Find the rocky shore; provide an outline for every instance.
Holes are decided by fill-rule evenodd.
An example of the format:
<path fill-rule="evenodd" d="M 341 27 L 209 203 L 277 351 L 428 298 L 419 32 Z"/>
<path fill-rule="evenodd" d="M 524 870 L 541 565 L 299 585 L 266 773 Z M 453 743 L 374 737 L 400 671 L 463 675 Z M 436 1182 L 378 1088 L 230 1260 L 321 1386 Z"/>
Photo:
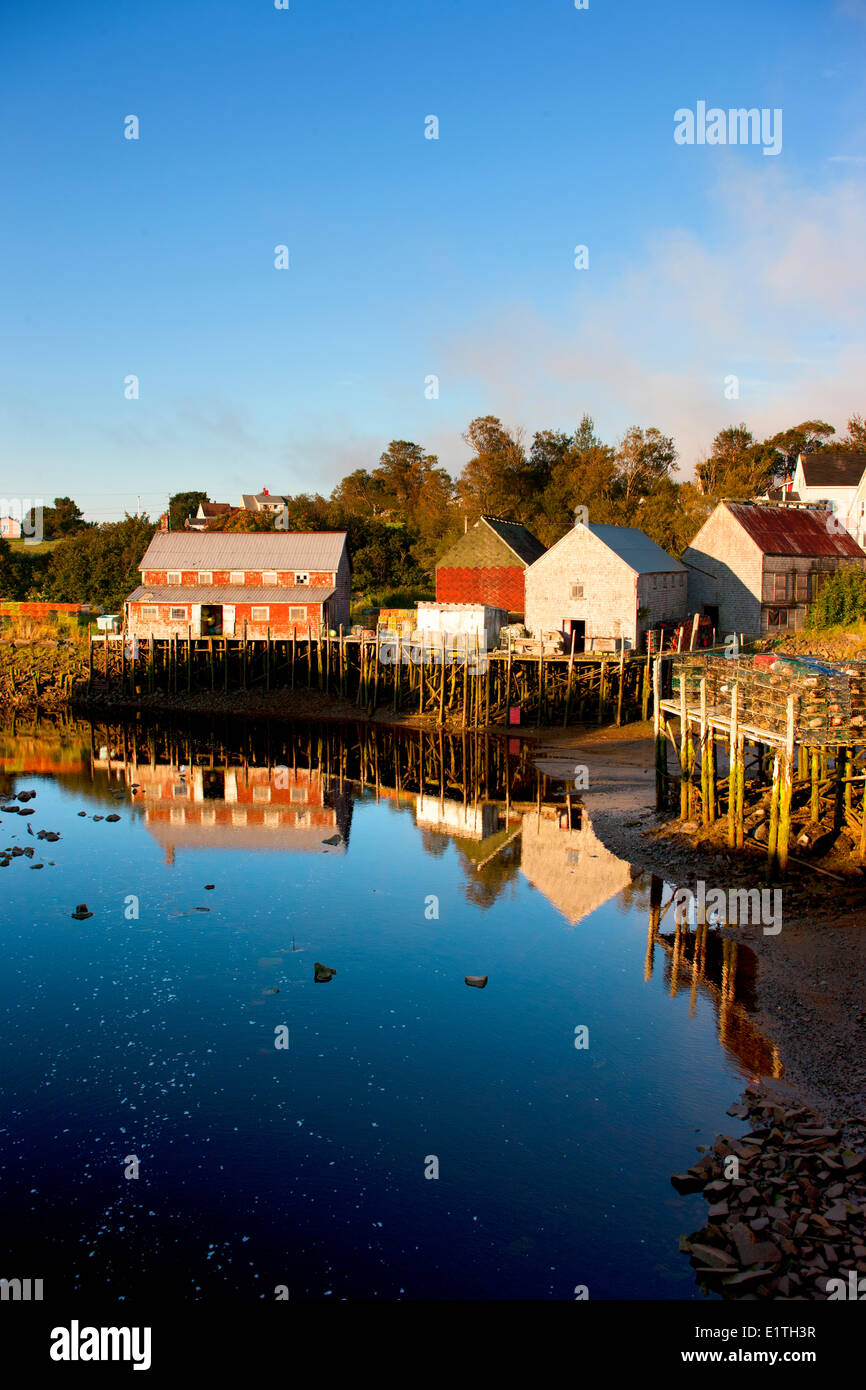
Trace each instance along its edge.
<path fill-rule="evenodd" d="M 728 1113 L 750 1123 L 752 1128 L 738 1139 L 720 1135 L 687 1172 L 672 1176 L 673 1186 L 682 1193 L 701 1192 L 709 1204 L 707 1225 L 681 1240 L 681 1249 L 689 1255 L 702 1285 L 726 1298 L 835 1300 L 857 1297 L 857 1282 L 866 1272 L 866 1116 L 851 1116 L 844 1126 L 830 1126 L 806 1105 L 796 1105 L 758 1085 L 750 1085 Z"/>

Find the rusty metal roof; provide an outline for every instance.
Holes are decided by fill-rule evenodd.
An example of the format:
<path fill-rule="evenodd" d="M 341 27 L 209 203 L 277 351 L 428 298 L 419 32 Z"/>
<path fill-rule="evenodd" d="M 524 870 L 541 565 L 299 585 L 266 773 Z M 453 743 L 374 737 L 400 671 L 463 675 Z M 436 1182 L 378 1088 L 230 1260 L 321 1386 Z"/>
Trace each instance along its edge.
<path fill-rule="evenodd" d="M 346 545 L 346 532 L 185 532 L 156 533 L 139 565 L 139 569 L 160 570 L 292 570 L 336 572 Z"/>
<path fill-rule="evenodd" d="M 831 512 L 788 507 L 726 502 L 719 504 L 726 507 L 764 554 L 809 557 L 828 556 L 832 557 L 866 559 L 866 555 Z"/>

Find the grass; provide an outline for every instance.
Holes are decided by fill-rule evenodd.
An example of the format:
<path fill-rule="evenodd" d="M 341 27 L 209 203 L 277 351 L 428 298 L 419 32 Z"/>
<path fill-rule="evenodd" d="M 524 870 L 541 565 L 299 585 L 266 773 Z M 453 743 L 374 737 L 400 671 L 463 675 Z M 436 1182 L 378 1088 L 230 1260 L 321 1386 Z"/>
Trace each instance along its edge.
<path fill-rule="evenodd" d="M 11 552 L 31 556 L 40 555 L 50 553 L 60 543 L 60 539 L 44 540 L 34 543 L 29 543 L 24 538 L 8 541 Z"/>
<path fill-rule="evenodd" d="M 0 639 L 36 642 L 46 640 L 69 640 L 81 644 L 86 648 L 88 637 L 88 623 L 79 621 L 78 615 L 59 613 L 50 618 L 42 619 L 24 616 L 16 617 L 0 617 Z"/>

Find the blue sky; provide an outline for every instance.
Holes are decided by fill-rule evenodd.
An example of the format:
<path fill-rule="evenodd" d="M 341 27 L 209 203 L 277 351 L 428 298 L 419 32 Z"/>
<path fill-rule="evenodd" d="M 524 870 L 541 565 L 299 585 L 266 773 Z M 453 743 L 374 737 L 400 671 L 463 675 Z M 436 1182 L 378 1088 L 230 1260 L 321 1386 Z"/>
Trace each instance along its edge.
<path fill-rule="evenodd" d="M 239 500 L 240 490 L 329 491 L 349 468 L 374 465 L 390 438 L 415 438 L 456 472 L 468 455 L 459 434 L 475 414 L 495 413 L 512 426 L 571 428 L 587 410 L 610 440 L 636 422 L 674 434 L 685 475 L 719 427 L 744 419 L 760 434 L 817 414 L 843 427 L 850 412 L 866 413 L 864 226 L 866 222 L 866 0 L 734 0 L 724 5 L 595 0 L 579 12 L 571 0 L 364 0 L 292 0 L 286 12 L 266 0 L 145 0 L 133 6 L 100 0 L 5 1 L 0 18 L 0 173 L 3 195 L 0 223 L 0 496 L 73 494 L 93 519 L 111 519 L 137 503 L 155 516 L 169 491 L 200 486 L 218 500 Z M 783 152 L 770 158 L 757 146 L 677 146 L 673 112 L 697 104 L 783 109 Z M 124 117 L 138 115 L 140 139 L 124 140 Z M 289 245 L 290 269 L 274 269 L 276 245 Z M 589 269 L 573 267 L 575 245 L 589 247 Z M 439 117 L 439 140 L 424 139 L 426 116 Z M 127 375 L 139 376 L 139 400 L 124 398 Z M 439 376 L 439 399 L 425 399 L 425 377 Z M 725 399 L 725 378 L 738 376 L 739 398 Z"/>

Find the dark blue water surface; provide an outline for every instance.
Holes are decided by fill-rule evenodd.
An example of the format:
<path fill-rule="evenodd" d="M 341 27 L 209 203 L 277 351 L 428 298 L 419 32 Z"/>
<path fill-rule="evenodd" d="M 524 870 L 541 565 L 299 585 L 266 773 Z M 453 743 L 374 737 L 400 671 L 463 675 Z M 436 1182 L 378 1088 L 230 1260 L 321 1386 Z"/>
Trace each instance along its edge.
<path fill-rule="evenodd" d="M 580 1284 L 595 1298 L 700 1298 L 678 1238 L 705 1220 L 704 1200 L 677 1196 L 669 1177 L 697 1158 L 695 1146 L 735 1127 L 724 1113 L 746 1078 L 777 1066 L 740 1005 L 682 966 L 676 983 L 664 944 L 647 945 L 649 887 L 596 841 L 587 814 L 562 824 L 559 790 L 546 785 L 540 807 L 522 786 L 464 805 L 452 790 L 424 796 L 333 773 L 341 737 L 332 731 L 327 770 L 232 766 L 210 750 L 214 767 L 140 762 L 77 732 L 55 741 L 4 739 L 3 805 L 20 790 L 35 789 L 31 816 L 0 812 L 0 848 L 33 847 L 0 870 L 3 949 L 2 1177 L 5 1275 L 44 1278 L 47 1297 L 97 1293 L 120 1299 L 273 1299 L 279 1285 L 293 1298 L 571 1299 Z M 316 961 L 338 971 L 328 984 L 313 982 Z M 486 989 L 466 987 L 466 974 L 489 976 Z M 274 1048 L 279 1025 L 289 1028 L 289 1049 Z M 589 1027 L 589 1048 L 574 1047 L 578 1026 Z M 94 914 L 81 922 L 70 917 L 79 902 Z M 37 838 L 39 829 L 61 833 L 55 844 Z"/>

